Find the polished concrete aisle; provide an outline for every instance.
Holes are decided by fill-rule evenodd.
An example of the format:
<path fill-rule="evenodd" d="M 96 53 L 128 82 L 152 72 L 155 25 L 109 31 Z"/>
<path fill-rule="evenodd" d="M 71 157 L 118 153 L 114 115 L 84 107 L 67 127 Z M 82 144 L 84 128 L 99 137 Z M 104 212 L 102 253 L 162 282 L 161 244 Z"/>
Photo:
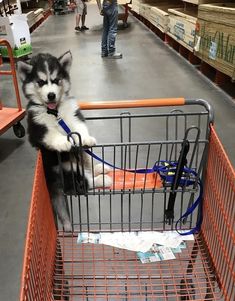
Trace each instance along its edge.
<path fill-rule="evenodd" d="M 73 63 L 71 72 L 72 92 L 79 100 L 90 101 L 171 97 L 200 98 L 208 100 L 215 109 L 215 122 L 217 130 L 234 166 L 235 164 L 235 141 L 234 137 L 235 129 L 235 106 L 232 99 L 205 78 L 191 65 L 166 45 L 145 27 L 134 18 L 129 18 L 129 28 L 118 31 L 117 49 L 123 53 L 123 60 L 109 60 L 100 58 L 100 46 L 102 23 L 102 18 L 99 14 L 96 5 L 88 5 L 87 25 L 91 30 L 81 33 L 74 33 L 74 15 L 52 16 L 37 29 L 32 35 L 33 54 L 41 52 L 49 52 L 57 56 L 62 55 L 66 50 L 71 50 L 73 57 Z M 26 138 L 16 139 L 11 129 L 0 137 L 0 233 L 0 300 L 9 301 L 14 301 L 18 299 L 19 293 L 23 253 L 28 213 L 36 156 L 36 152 L 30 146 Z M 5 105 L 14 106 L 11 81 L 7 79 L 1 79 L 1 97 Z M 107 135 L 111 135 L 111 129 L 107 129 Z M 26 100 L 22 97 L 24 107 L 26 104 Z"/>

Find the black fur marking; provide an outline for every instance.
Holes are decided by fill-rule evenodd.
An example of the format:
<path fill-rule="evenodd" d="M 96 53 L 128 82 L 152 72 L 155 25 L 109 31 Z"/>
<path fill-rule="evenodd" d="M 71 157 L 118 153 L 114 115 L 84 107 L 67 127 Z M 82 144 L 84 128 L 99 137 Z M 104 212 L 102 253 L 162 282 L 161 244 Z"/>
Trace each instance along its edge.
<path fill-rule="evenodd" d="M 42 141 L 44 137 L 48 130 L 46 126 L 47 125 L 41 125 L 37 123 L 35 123 L 33 119 L 34 119 L 35 113 L 29 110 L 27 113 L 28 130 L 29 140 L 29 141 L 33 147 L 35 147 L 39 149 L 43 147 Z"/>

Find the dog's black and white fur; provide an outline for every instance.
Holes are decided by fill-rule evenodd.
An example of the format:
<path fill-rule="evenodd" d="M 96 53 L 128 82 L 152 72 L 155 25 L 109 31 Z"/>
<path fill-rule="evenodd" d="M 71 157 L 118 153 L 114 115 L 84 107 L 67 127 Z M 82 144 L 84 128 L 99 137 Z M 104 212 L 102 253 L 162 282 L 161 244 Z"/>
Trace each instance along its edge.
<path fill-rule="evenodd" d="M 72 132 L 80 133 L 82 144 L 89 147 L 95 145 L 96 141 L 94 137 L 90 136 L 83 116 L 78 107 L 77 99 L 69 96 L 70 86 L 70 78 L 69 74 L 72 61 L 71 52 L 67 52 L 59 58 L 57 58 L 49 54 L 39 54 L 33 57 L 29 63 L 22 62 L 18 62 L 17 67 L 22 83 L 22 87 L 24 94 L 29 101 L 27 106 L 28 128 L 29 141 L 33 147 L 41 150 L 48 189 L 53 203 L 53 207 L 64 227 L 65 231 L 71 231 L 71 224 L 66 207 L 61 180 L 59 173 L 59 168 L 57 152 L 61 154 L 63 169 L 68 188 L 72 182 L 71 169 L 71 164 L 69 160 L 72 144 L 67 138 L 66 132 L 60 127 L 54 114 L 58 114 L 65 122 Z M 84 153 L 85 182 L 79 171 L 76 175 L 76 181 L 80 183 L 86 183 L 86 187 L 80 189 L 96 187 L 111 186 L 111 181 L 108 175 L 101 175 L 104 170 L 100 165 L 95 166 L 94 174 L 91 171 L 91 159 Z M 74 135 L 74 139 L 78 142 L 78 136 Z M 105 174 L 108 170 L 105 169 Z"/>

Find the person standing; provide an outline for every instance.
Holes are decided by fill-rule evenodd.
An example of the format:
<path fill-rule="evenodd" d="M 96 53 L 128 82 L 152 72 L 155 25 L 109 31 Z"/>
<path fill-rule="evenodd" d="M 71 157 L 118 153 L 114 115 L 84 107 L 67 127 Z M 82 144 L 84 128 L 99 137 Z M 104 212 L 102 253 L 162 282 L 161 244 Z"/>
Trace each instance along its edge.
<path fill-rule="evenodd" d="M 85 2 L 86 1 L 80 0 L 76 0 L 76 22 L 75 31 L 78 32 L 85 30 L 89 30 L 89 28 L 85 26 L 85 22 L 87 13 L 87 6 Z M 79 26 L 80 22 L 81 19 L 81 27 Z"/>
<path fill-rule="evenodd" d="M 115 59 L 119 59 L 122 58 L 122 53 L 116 52 L 116 48 L 115 45 L 117 32 L 118 20 L 118 5 L 117 0 L 103 0 L 102 7 L 100 0 L 97 0 L 97 3 L 100 10 L 101 15 L 103 15 L 103 31 L 102 35 L 101 52 L 101 56 L 102 58 L 106 57 Z"/>

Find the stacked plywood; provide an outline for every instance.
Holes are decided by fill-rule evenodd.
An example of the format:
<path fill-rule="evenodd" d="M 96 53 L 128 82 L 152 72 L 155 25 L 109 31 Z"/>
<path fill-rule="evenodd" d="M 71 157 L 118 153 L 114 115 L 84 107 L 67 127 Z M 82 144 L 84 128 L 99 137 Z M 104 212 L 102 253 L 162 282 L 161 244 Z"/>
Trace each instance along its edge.
<path fill-rule="evenodd" d="M 35 16 L 33 11 L 29 11 L 26 15 L 27 19 L 27 22 L 30 29 L 34 24 L 35 20 Z"/>
<path fill-rule="evenodd" d="M 177 4 L 161 3 L 163 4 L 159 4 L 155 7 L 151 7 L 150 14 L 150 22 L 164 33 L 168 31 L 169 15 L 168 10 L 169 8 L 173 8 L 182 7 L 182 6 L 183 5 L 175 3 Z"/>
<path fill-rule="evenodd" d="M 45 11 L 41 8 L 38 9 L 34 11 L 30 11 L 26 14 L 27 20 L 27 24 L 28 22 L 29 28 L 30 28 L 39 21 L 44 18 L 43 12 Z"/>
<path fill-rule="evenodd" d="M 166 1 L 167 0 L 132 0 L 132 10 L 137 13 L 141 15 L 141 13 L 145 12 L 145 10 L 144 5 L 146 4 L 151 6 L 155 6 Z M 173 0 L 175 1 L 177 0 Z"/>
<path fill-rule="evenodd" d="M 226 25 L 235 27 L 235 16 L 234 12 L 235 8 L 235 3 L 217 3 L 219 4 L 214 4 L 200 5 L 199 7 L 198 14 L 198 18 L 201 19 L 213 22 Z"/>
<path fill-rule="evenodd" d="M 207 5 L 200 5 L 199 9 L 198 30 L 196 34 L 196 41 L 195 50 L 197 55 L 204 61 L 205 61 L 218 70 L 228 75 L 233 79 L 235 79 L 235 3 L 226 4 L 222 3 L 221 4 Z"/>
<path fill-rule="evenodd" d="M 204 4 L 213 3 L 217 3 L 222 1 L 220 0 L 182 0 L 185 2 L 191 3 L 197 5 Z"/>
<path fill-rule="evenodd" d="M 150 21 L 150 16 L 151 8 L 154 7 L 155 3 L 148 3 L 150 4 L 141 3 L 140 6 L 140 10 L 139 14 L 145 18 L 146 19 Z"/>
<path fill-rule="evenodd" d="M 137 0 L 132 0 L 131 9 L 133 11 L 137 13 L 138 15 L 139 13 L 139 1 Z"/>
<path fill-rule="evenodd" d="M 197 11 L 195 10 L 189 10 L 185 11 L 181 8 L 176 8 L 178 9 L 168 9 L 169 15 L 168 33 L 171 37 L 175 39 L 181 44 L 187 48 L 192 52 L 194 47 L 195 31 L 197 19 Z"/>

